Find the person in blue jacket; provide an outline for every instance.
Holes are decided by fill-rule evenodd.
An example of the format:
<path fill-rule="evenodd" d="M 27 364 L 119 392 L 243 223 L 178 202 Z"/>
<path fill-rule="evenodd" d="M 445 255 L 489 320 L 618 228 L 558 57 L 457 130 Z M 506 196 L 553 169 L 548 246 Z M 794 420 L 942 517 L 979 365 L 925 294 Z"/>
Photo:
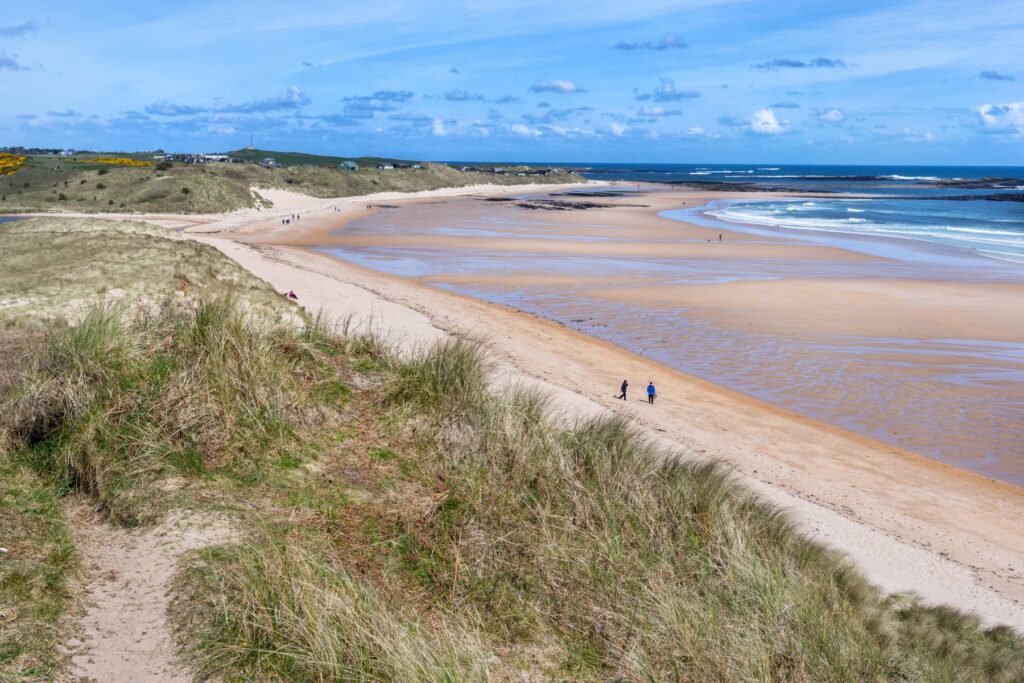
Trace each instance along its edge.
<path fill-rule="evenodd" d="M 648 402 L 653 405 L 656 395 L 656 390 L 652 380 L 647 387 Z"/>

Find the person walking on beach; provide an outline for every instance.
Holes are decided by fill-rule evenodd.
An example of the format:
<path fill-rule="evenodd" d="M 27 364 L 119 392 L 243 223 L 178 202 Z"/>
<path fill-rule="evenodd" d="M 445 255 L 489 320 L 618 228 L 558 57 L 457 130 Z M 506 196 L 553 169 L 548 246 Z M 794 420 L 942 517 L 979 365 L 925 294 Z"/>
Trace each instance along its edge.
<path fill-rule="evenodd" d="M 628 381 L 624 379 L 620 387 L 621 393 L 617 398 L 625 401 L 628 387 Z"/>
<path fill-rule="evenodd" d="M 652 381 L 647 387 L 647 391 L 648 399 L 649 404 L 653 404 L 656 396 L 656 390 Z"/>

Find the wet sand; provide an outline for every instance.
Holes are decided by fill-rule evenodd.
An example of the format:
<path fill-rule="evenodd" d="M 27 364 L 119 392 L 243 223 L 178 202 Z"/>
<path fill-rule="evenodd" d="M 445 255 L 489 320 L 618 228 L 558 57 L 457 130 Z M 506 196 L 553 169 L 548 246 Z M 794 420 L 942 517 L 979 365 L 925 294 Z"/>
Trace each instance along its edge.
<path fill-rule="evenodd" d="M 374 208 L 343 221 L 325 221 L 296 234 L 272 236 L 274 242 L 315 247 L 350 262 L 535 313 L 721 385 L 948 463 L 1017 484 L 1024 483 L 1024 319 L 1024 280 L 1001 281 L 980 262 L 970 267 L 931 258 L 914 261 L 882 257 L 790 238 L 721 230 L 662 217 L 658 212 L 702 205 L 722 194 L 651 190 L 586 200 L 602 207 L 556 211 L 523 208 L 522 203 L 463 198 L 390 208 Z"/>

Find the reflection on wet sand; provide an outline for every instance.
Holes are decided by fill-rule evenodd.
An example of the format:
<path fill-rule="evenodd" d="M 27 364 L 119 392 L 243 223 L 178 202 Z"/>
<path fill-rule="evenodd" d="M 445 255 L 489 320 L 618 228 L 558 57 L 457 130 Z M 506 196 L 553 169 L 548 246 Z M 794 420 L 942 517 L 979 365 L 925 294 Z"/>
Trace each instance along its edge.
<path fill-rule="evenodd" d="M 356 221 L 321 242 L 325 250 L 346 260 L 536 313 L 716 383 L 931 457 L 1011 482 L 1024 483 L 1024 319 L 1019 310 L 1024 292 L 1024 270 L 993 268 L 980 259 L 905 258 L 905 246 L 894 259 L 871 255 L 764 233 L 746 234 L 659 217 L 656 212 L 681 206 L 682 194 L 649 192 L 621 198 L 600 198 L 602 206 L 578 211 L 526 210 L 513 204 L 464 199 L 385 210 Z"/>

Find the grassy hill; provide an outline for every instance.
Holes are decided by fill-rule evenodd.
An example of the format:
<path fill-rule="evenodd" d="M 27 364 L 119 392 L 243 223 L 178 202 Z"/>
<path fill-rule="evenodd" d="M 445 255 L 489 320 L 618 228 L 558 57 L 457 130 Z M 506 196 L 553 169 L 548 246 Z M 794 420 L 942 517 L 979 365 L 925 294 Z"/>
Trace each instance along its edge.
<path fill-rule="evenodd" d="M 258 162 L 266 158 L 273 158 L 280 164 L 284 166 L 322 166 L 334 168 L 342 161 L 354 161 L 362 167 L 375 165 L 382 162 L 399 163 L 406 163 L 410 164 L 415 162 L 395 158 L 383 157 L 362 157 L 319 155 L 313 154 L 244 148 L 225 153 L 229 156 L 247 161 Z"/>
<path fill-rule="evenodd" d="M 0 533 L 9 553 L 0 558 L 0 680 L 54 680 L 68 663 L 60 648 L 72 632 L 81 572 L 63 497 L 84 496 L 114 524 L 146 528 L 174 510 L 217 512 L 238 530 L 236 540 L 195 552 L 177 567 L 172 610 L 179 652 L 201 680 L 368 681 L 1019 681 L 1024 679 L 1024 642 L 1007 628 L 984 629 L 969 615 L 877 591 L 843 558 L 803 538 L 777 511 L 757 501 L 712 463 L 683 463 L 618 418 L 567 424 L 550 418 L 545 396 L 516 387 L 490 388 L 491 367 L 479 345 L 450 339 L 411 358 L 397 355 L 373 335 L 352 335 L 305 316 L 217 252 L 146 229 L 89 221 L 69 223 L 47 219 L 0 225 L 21 276 L 0 279 L 0 302 L 32 297 L 59 313 L 61 290 L 75 326 L 26 327 L 27 311 L 0 307 L 0 454 Z M 142 309 L 79 306 L 105 273 L 146 303 Z M 54 278 L 62 265 L 60 286 L 23 282 L 36 268 Z M 110 229 L 125 251 L 88 247 Z M 187 296 L 177 282 L 178 268 L 192 268 Z"/>
<path fill-rule="evenodd" d="M 216 164 L 133 167 L 88 163 L 93 156 L 67 158 L 51 156 L 30 157 L 28 163 L 12 175 L 0 177 L 0 215 L 40 211 L 210 213 L 262 206 L 249 189 L 255 187 L 287 189 L 317 197 L 342 197 L 389 191 L 408 192 L 481 184 L 562 183 L 583 181 L 578 176 L 570 175 L 518 177 L 479 173 L 464 173 L 443 164 L 426 164 L 420 169 L 377 170 L 373 165 L 377 159 L 362 158 L 357 173 L 338 171 L 333 157 L 250 150 L 255 159 L 272 156 L 282 163 L 295 163 L 283 168 L 267 169 L 255 164 Z"/>

